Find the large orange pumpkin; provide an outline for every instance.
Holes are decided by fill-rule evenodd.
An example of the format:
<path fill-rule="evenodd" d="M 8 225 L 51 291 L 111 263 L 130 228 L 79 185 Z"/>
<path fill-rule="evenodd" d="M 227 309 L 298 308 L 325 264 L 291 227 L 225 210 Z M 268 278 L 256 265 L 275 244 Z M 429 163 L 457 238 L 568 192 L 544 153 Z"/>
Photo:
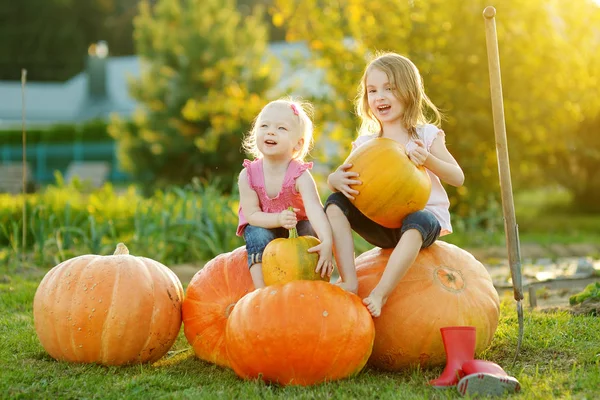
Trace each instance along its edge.
<path fill-rule="evenodd" d="M 207 263 L 201 270 L 197 272 L 188 285 L 182 311 L 185 336 L 200 359 L 226 367 L 230 367 L 225 345 L 225 333 L 226 323 L 230 313 L 237 301 L 254 288 L 247 262 L 247 254 L 245 246 L 241 246 L 232 252 L 219 255 Z"/>
<path fill-rule="evenodd" d="M 298 236 L 296 228 L 289 230 L 289 238 L 280 238 L 272 240 L 265 248 L 262 259 L 262 269 L 264 281 L 267 286 L 279 283 L 287 283 L 296 280 L 320 280 L 329 281 L 329 276 L 321 277 L 320 273 L 315 272 L 319 257 L 318 253 L 309 253 L 307 250 L 321 243 L 317 238 L 311 236 Z"/>
<path fill-rule="evenodd" d="M 228 352 L 234 371 L 241 377 L 247 379 L 261 379 L 283 385 L 310 385 L 344 378 L 357 373 L 364 367 L 371 352 L 374 336 L 374 330 L 372 318 L 358 297 L 332 284 L 320 281 L 295 281 L 285 284 L 278 284 L 254 291 L 241 299 L 234 308 L 227 323 L 226 335 Z"/>
<path fill-rule="evenodd" d="M 488 272 L 482 264 L 466 251 L 442 241 L 438 241 L 428 248 L 421 250 L 416 260 L 391 294 L 383 308 L 380 317 L 374 319 L 376 334 L 373 352 L 369 361 L 370 365 L 387 370 L 399 370 L 412 364 L 429 365 L 437 365 L 445 362 L 445 353 L 440 332 L 441 327 L 466 325 L 476 327 L 476 352 L 484 350 L 491 342 L 499 320 L 499 298 Z M 368 295 L 380 279 L 392 250 L 376 248 L 361 254 L 356 260 L 357 272 L 359 283 L 359 295 L 362 299 Z"/>
<path fill-rule="evenodd" d="M 183 298 L 183 288 L 178 278 L 171 270 L 160 263 L 148 258 L 130 256 L 124 244 L 119 244 L 114 256 L 84 255 L 65 261 L 53 268 L 45 275 L 35 293 L 33 310 L 36 333 L 44 349 L 55 359 L 74 362 L 95 363 L 110 365 L 150 362 L 160 359 L 170 348 L 178 336 L 181 324 L 181 306 Z"/>
<path fill-rule="evenodd" d="M 409 214 L 423 209 L 428 201 L 431 190 L 431 180 L 425 168 L 415 166 L 406 155 L 405 148 L 399 143 L 389 138 L 375 138 L 360 146 L 348 156 L 344 163 L 352 163 L 350 171 L 360 173 L 358 178 L 363 184 L 353 187 L 360 192 L 352 202 L 367 217 L 381 225 L 390 228 L 399 228 L 402 224 L 402 220 Z"/>

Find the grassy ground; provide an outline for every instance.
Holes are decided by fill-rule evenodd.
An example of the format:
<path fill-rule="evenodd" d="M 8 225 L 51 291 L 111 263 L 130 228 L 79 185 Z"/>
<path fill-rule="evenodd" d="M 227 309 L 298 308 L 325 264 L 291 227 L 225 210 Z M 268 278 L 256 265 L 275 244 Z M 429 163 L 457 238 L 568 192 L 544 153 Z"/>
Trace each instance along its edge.
<path fill-rule="evenodd" d="M 440 391 L 428 388 L 427 381 L 440 375 L 442 367 L 420 370 L 416 368 L 398 373 L 388 373 L 366 369 L 355 378 L 309 387 L 280 387 L 257 382 L 242 381 L 231 371 L 208 364 L 194 357 L 182 333 L 169 354 L 153 365 L 139 365 L 127 367 L 106 367 L 95 365 L 79 365 L 54 361 L 39 344 L 33 327 L 32 308 L 33 296 L 44 271 L 31 270 L 15 273 L 13 269 L 11 276 L 0 273 L 0 333 L 2 340 L 0 351 L 0 398 L 98 398 L 107 399 L 130 398 L 203 398 L 259 399 L 278 398 L 315 399 L 327 398 L 344 399 L 366 398 L 391 399 L 446 399 L 459 397 L 454 390 Z M 507 293 L 502 304 L 500 323 L 492 344 L 481 357 L 498 363 L 522 383 L 522 393 L 512 398 L 533 399 L 566 398 L 589 399 L 600 397 L 600 318 L 589 316 L 572 316 L 566 313 L 549 314 L 525 311 L 525 336 L 521 353 L 516 364 L 512 365 L 517 335 L 517 322 L 514 304 Z"/>

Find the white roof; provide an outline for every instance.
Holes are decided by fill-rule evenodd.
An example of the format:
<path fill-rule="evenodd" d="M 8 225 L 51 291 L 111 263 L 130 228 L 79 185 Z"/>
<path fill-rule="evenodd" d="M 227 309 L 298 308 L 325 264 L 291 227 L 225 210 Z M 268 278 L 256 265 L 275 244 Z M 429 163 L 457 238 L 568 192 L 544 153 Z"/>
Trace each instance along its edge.
<path fill-rule="evenodd" d="M 140 77 L 140 60 L 137 56 L 107 57 L 107 97 L 100 101 L 92 101 L 88 96 L 88 74 L 84 71 L 64 82 L 30 82 L 26 83 L 25 102 L 26 120 L 28 126 L 62 123 L 78 123 L 94 118 L 106 118 L 114 112 L 127 117 L 135 110 L 137 103 L 128 94 L 128 77 Z M 289 43 L 285 42 L 277 42 L 269 45 L 269 50 L 282 64 L 281 78 L 269 95 L 291 94 L 305 96 L 321 96 L 327 92 L 328 88 L 324 83 L 324 71 L 308 68 L 310 51 L 304 42 Z M 21 81 L 0 81 L 0 129 L 19 127 L 22 119 L 22 96 Z"/>

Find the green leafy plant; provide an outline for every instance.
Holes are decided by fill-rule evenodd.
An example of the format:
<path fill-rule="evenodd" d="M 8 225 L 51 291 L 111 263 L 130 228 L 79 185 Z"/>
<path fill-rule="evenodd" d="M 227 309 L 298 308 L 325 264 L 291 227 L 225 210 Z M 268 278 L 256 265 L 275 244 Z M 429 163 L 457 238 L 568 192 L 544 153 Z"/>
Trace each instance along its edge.
<path fill-rule="evenodd" d="M 569 300 L 570 304 L 573 305 L 580 304 L 587 300 L 596 301 L 600 301 L 600 282 L 596 282 L 590 284 L 581 292 L 570 297 Z"/>

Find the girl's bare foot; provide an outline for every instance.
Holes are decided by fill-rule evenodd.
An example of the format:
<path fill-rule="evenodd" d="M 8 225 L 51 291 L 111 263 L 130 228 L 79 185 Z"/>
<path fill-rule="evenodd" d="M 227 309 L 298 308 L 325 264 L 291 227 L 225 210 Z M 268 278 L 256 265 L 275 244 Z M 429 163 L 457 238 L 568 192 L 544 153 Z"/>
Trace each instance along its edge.
<path fill-rule="evenodd" d="M 347 282 L 338 282 L 334 284 L 340 287 L 346 291 L 351 292 L 349 293 L 357 294 L 357 290 L 358 290 L 357 284 L 351 284 Z"/>
<path fill-rule="evenodd" d="M 382 296 L 372 293 L 368 297 L 363 299 L 363 303 L 367 308 L 373 317 L 379 317 L 381 314 L 381 310 L 385 303 L 387 299 Z"/>

